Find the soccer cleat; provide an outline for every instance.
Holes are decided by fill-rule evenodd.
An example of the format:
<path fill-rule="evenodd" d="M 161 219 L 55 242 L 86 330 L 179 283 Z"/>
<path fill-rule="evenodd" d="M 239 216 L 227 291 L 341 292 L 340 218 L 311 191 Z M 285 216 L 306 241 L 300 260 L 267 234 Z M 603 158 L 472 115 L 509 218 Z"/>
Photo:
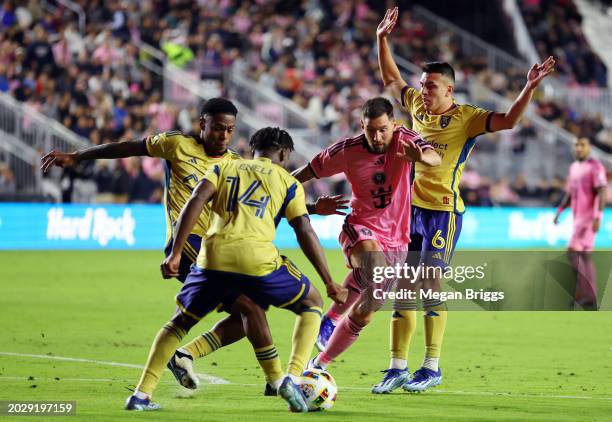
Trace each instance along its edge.
<path fill-rule="evenodd" d="M 271 385 L 268 383 L 266 383 L 264 392 L 264 396 L 277 396 L 278 394 L 277 390 Z"/>
<path fill-rule="evenodd" d="M 425 391 L 430 388 L 441 384 L 442 380 L 441 368 L 436 371 L 423 367 L 414 372 L 412 379 L 405 383 L 402 387 L 405 391 L 412 392 L 421 392 Z"/>
<path fill-rule="evenodd" d="M 132 394 L 126 401 L 125 406 L 125 410 L 138 411 L 152 411 L 161 409 L 161 406 L 157 403 L 152 403 L 149 398 L 143 399 L 139 398 Z"/>
<path fill-rule="evenodd" d="M 170 360 L 167 365 L 168 368 L 173 374 L 179 383 L 184 387 L 190 389 L 197 389 L 199 385 L 199 381 L 193 369 L 193 359 L 190 355 L 181 352 L 177 350 Z"/>
<path fill-rule="evenodd" d="M 319 333 L 315 345 L 320 352 L 324 350 L 335 328 L 335 324 L 329 317 L 325 315 L 321 321 Z"/>
<path fill-rule="evenodd" d="M 305 397 L 302 391 L 293 381 L 290 376 L 286 376 L 278 390 L 278 395 L 284 399 L 289 405 L 289 409 L 293 412 L 308 412 L 308 405 Z"/>
<path fill-rule="evenodd" d="M 381 371 L 381 372 L 385 373 L 383 380 L 378 384 L 372 387 L 371 392 L 374 394 L 387 394 L 400 387 L 408 381 L 410 380 L 410 374 L 407 368 L 403 369 L 393 368 Z"/>
<path fill-rule="evenodd" d="M 324 368 L 322 366 L 315 364 L 315 361 L 316 357 L 312 357 L 308 362 L 306 368 L 309 369 L 313 369 L 324 370 Z"/>

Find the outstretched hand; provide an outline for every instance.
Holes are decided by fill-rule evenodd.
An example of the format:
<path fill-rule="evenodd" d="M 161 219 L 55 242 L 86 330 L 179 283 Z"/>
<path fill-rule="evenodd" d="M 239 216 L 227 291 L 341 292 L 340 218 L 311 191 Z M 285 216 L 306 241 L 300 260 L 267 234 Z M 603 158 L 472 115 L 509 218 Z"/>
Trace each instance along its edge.
<path fill-rule="evenodd" d="M 398 7 L 394 7 L 393 9 L 387 9 L 385 16 L 378 26 L 377 31 L 377 36 L 380 38 L 385 38 L 391 33 L 397 22 L 399 11 Z"/>
<path fill-rule="evenodd" d="M 64 153 L 56 151 L 52 151 L 44 155 L 41 159 L 41 168 L 43 172 L 47 172 L 54 165 L 62 168 L 71 167 L 79 163 L 74 153 Z"/>
<path fill-rule="evenodd" d="M 340 215 L 346 215 L 346 212 L 342 211 L 348 209 L 347 203 L 351 202 L 347 199 L 345 199 L 343 195 L 336 195 L 334 196 L 322 196 L 318 198 L 315 203 L 315 213 L 319 215 L 331 215 L 335 214 Z"/>
<path fill-rule="evenodd" d="M 413 142 L 409 141 L 402 141 L 401 146 L 401 152 L 398 152 L 397 155 L 407 161 L 417 162 L 421 162 L 423 159 L 423 152 L 421 148 Z"/>
<path fill-rule="evenodd" d="M 542 64 L 535 63 L 530 69 L 527 75 L 527 80 L 528 84 L 535 88 L 547 76 L 553 72 L 556 62 L 553 56 L 549 56 Z"/>

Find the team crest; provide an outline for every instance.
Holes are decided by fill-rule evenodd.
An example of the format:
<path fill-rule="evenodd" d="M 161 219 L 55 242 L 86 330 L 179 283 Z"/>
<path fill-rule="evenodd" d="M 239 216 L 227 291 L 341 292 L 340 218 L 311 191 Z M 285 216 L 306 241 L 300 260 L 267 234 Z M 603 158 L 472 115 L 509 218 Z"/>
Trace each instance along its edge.
<path fill-rule="evenodd" d="M 440 119 L 440 124 L 442 129 L 446 128 L 450 123 L 452 118 L 452 116 L 442 116 Z"/>
<path fill-rule="evenodd" d="M 380 172 L 376 173 L 375 173 L 373 177 L 373 182 L 378 185 L 381 185 L 385 183 L 386 181 L 386 176 L 384 173 Z"/>
<path fill-rule="evenodd" d="M 371 236 L 372 234 L 371 230 L 367 229 L 368 228 L 364 228 L 360 230 L 362 234 L 366 235 L 367 236 Z"/>

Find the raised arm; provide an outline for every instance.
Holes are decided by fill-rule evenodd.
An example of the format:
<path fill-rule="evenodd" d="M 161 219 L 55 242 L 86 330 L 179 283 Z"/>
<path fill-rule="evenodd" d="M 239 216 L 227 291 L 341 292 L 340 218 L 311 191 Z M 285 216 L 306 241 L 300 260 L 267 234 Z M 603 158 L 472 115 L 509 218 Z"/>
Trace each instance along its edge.
<path fill-rule="evenodd" d="M 333 282 L 322 247 L 316 234 L 313 229 L 307 216 L 301 216 L 292 219 L 289 223 L 292 227 L 296 235 L 299 244 L 302 250 L 317 272 L 325 285 L 328 297 L 338 304 L 343 304 L 346 300 L 348 293 L 347 289 Z"/>
<path fill-rule="evenodd" d="M 520 94 L 512 104 L 506 113 L 495 113 L 491 119 L 490 130 L 496 131 L 513 128 L 520 120 L 527 108 L 532 98 L 533 94 L 543 79 L 554 71 L 555 61 L 551 55 L 541 64 L 534 64 L 528 72 L 526 84 Z"/>
<path fill-rule="evenodd" d="M 184 245 L 189 235 L 193 229 L 204 207 L 212 198 L 216 192 L 216 188 L 214 184 L 207 180 L 202 180 L 195 188 L 190 198 L 185 205 L 180 214 L 175 227 L 172 250 L 168 257 L 162 262 L 161 267 L 162 274 L 164 278 L 169 278 L 178 276 L 180 260 Z"/>
<path fill-rule="evenodd" d="M 401 102 L 401 92 L 406 83 L 402 78 L 398 67 L 393 58 L 388 42 L 388 37 L 396 25 L 399 12 L 398 7 L 392 9 L 388 9 L 383 20 L 382 20 L 377 29 L 377 39 L 379 67 L 381 72 L 381 76 L 385 87 L 389 90 L 394 98 Z"/>
<path fill-rule="evenodd" d="M 70 153 L 66 153 L 55 151 L 51 151 L 41 158 L 41 168 L 45 173 L 54 165 L 62 168 L 74 166 L 85 160 L 125 158 L 123 157 L 140 156 L 148 155 L 144 140 L 135 140 L 106 144 L 92 147 Z"/>

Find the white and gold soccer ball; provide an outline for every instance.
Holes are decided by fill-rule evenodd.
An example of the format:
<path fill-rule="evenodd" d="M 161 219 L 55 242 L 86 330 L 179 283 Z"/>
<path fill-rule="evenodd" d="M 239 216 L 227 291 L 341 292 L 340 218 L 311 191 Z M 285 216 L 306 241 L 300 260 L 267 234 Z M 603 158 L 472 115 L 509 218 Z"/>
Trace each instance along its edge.
<path fill-rule="evenodd" d="M 305 370 L 300 381 L 300 387 L 304 394 L 310 411 L 316 411 L 330 409 L 335 403 L 337 395 L 337 387 L 334 379 L 327 371 L 313 368 Z"/>

